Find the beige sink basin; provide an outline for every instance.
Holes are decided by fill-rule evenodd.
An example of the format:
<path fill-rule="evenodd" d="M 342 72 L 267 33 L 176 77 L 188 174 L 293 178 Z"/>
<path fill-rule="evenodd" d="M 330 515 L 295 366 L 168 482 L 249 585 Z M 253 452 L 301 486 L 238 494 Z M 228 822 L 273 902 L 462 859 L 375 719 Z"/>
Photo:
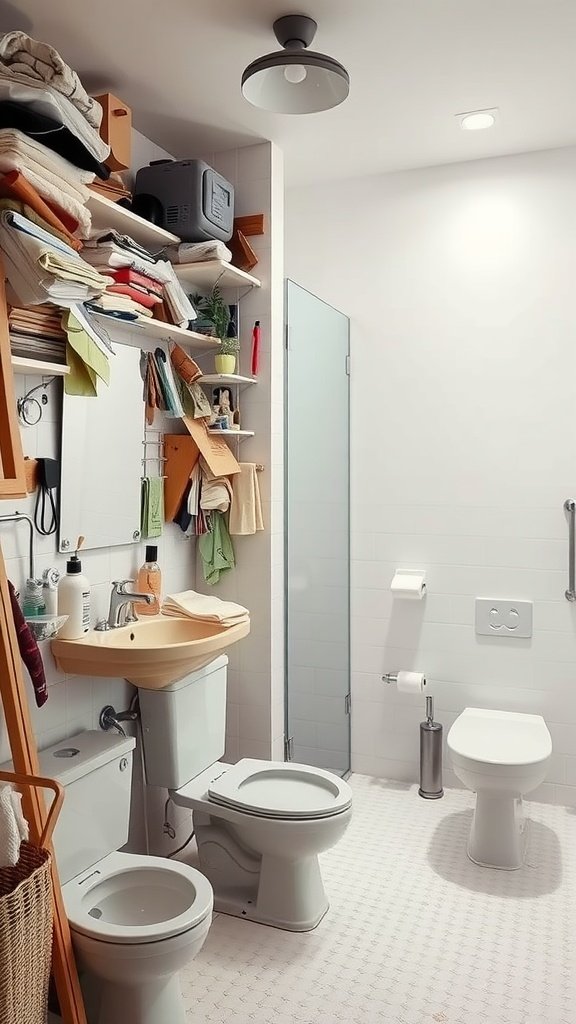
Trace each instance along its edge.
<path fill-rule="evenodd" d="M 247 636 L 250 631 L 250 621 L 226 628 L 214 623 L 159 615 L 141 619 L 135 623 L 108 631 L 92 631 L 80 640 L 53 640 L 51 646 L 52 652 L 59 667 L 68 674 L 101 677 L 125 678 L 137 686 L 148 689 L 159 689 L 206 665 L 232 645 Z"/>

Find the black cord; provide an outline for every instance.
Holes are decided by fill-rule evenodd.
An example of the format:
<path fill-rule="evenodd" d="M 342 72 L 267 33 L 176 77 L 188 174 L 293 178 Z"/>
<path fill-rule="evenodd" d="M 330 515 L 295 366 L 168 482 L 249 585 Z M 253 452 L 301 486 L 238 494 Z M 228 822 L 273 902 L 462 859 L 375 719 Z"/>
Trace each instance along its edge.
<path fill-rule="evenodd" d="M 58 515 L 52 489 L 40 486 L 37 493 L 34 515 L 34 521 L 37 531 L 44 536 L 49 536 L 57 532 L 58 526 Z M 49 503 L 51 519 L 49 525 L 46 524 L 46 507 L 47 499 Z"/>
<path fill-rule="evenodd" d="M 189 844 L 195 836 L 195 832 L 193 831 L 183 845 L 176 850 L 167 855 L 167 858 L 170 859 L 174 857 L 179 853 L 183 851 Z"/>

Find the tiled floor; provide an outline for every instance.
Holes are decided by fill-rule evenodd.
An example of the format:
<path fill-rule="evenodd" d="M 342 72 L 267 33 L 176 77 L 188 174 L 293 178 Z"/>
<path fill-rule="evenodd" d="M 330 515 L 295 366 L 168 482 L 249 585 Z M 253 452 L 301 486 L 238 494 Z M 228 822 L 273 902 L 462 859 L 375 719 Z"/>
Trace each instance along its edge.
<path fill-rule="evenodd" d="M 183 983 L 190 1024 L 448 1024 L 573 1024 L 576 1020 L 576 815 L 573 810 L 534 803 L 526 805 L 531 822 L 527 865 L 517 873 L 478 868 L 468 860 L 465 849 L 473 799 L 469 793 L 450 789 L 443 800 L 428 802 L 418 797 L 416 788 L 353 775 L 355 809 L 353 823 L 341 843 L 322 858 L 332 908 L 315 932 L 292 934 L 220 915 L 214 921 L 205 948 L 184 974 Z"/>

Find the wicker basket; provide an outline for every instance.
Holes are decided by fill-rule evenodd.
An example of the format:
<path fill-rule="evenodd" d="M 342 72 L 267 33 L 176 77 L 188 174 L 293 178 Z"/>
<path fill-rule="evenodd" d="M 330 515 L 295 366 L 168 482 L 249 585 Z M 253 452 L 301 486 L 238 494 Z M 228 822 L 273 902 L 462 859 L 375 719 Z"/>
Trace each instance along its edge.
<path fill-rule="evenodd" d="M 0 869 L 0 1024 L 46 1024 L 48 991 L 51 966 L 53 915 L 51 876 L 51 858 L 49 852 L 24 841 L 21 846 L 19 863 L 15 866 Z"/>

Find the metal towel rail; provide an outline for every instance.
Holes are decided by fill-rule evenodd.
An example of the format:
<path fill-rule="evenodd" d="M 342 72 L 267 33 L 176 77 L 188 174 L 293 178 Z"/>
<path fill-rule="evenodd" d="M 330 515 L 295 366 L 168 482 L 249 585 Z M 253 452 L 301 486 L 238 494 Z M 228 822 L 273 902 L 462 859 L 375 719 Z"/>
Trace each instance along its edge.
<path fill-rule="evenodd" d="M 35 579 L 34 552 L 34 528 L 32 520 L 27 514 L 16 512 L 12 514 L 0 516 L 0 523 L 5 522 L 16 522 L 27 521 L 29 529 L 29 579 Z"/>
<path fill-rule="evenodd" d="M 568 514 L 569 536 L 569 553 L 568 576 L 568 588 L 565 592 L 565 596 L 568 601 L 572 602 L 576 601 L 576 501 L 569 497 L 564 503 L 564 509 Z"/>

